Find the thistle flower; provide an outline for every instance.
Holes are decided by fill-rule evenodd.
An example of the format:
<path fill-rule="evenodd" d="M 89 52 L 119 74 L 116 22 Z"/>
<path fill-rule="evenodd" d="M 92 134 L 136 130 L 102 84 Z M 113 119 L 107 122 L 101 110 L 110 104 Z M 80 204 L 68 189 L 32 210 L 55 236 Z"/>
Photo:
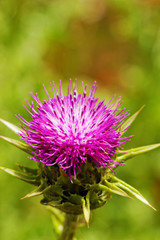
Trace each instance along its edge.
<path fill-rule="evenodd" d="M 53 93 L 53 98 L 50 97 L 45 87 L 44 88 L 49 99 L 42 103 L 39 99 L 37 95 L 31 94 L 33 98 L 38 104 L 37 108 L 27 102 L 29 110 L 25 107 L 31 117 L 31 121 L 27 121 L 20 115 L 17 116 L 24 125 L 20 128 L 9 122 L 2 119 L 0 121 L 15 133 L 20 135 L 26 143 L 0 135 L 0 138 L 8 142 L 31 155 L 31 159 L 38 161 L 37 168 L 32 169 L 18 164 L 19 171 L 4 167 L 0 167 L 1 170 L 6 172 L 19 179 L 37 187 L 22 199 L 42 195 L 41 203 L 46 206 L 51 212 L 55 230 L 61 240 L 73 239 L 75 235 L 76 229 L 82 221 L 82 214 L 87 224 L 89 224 L 90 214 L 92 210 L 103 206 L 113 193 L 125 197 L 133 197 L 141 201 L 154 209 L 138 190 L 131 186 L 127 183 L 115 176 L 113 170 L 116 166 L 125 164 L 123 163 L 133 157 L 160 147 L 160 143 L 125 150 L 121 150 L 123 144 L 130 140 L 131 136 L 127 137 L 122 137 L 123 134 L 136 118 L 143 107 L 126 120 L 125 119 L 129 113 L 123 109 L 119 109 L 122 102 L 119 98 L 111 105 L 112 98 L 106 105 L 103 100 L 98 103 L 98 98 L 94 97 L 96 89 L 96 82 L 92 85 L 88 97 L 86 93 L 86 88 L 82 81 L 83 91 L 82 95 L 77 93 L 77 82 L 72 90 L 71 80 L 67 96 L 63 96 L 62 86 L 60 81 L 60 85 L 59 94 L 54 82 L 51 86 Z"/>
<path fill-rule="evenodd" d="M 62 87 L 60 81 L 60 87 L 59 94 L 54 82 L 51 86 L 53 93 L 53 98 L 50 97 L 45 87 L 44 88 L 49 99 L 42 103 L 39 99 L 38 96 L 31 93 L 31 95 L 38 105 L 37 110 L 35 108 L 26 101 L 29 106 L 30 110 L 26 109 L 30 114 L 32 119 L 31 121 L 26 121 L 20 114 L 18 117 L 27 127 L 22 126 L 23 132 L 20 134 L 23 140 L 34 149 L 34 155 L 31 159 L 42 162 L 46 166 L 51 166 L 56 164 L 70 176 L 73 174 L 76 179 L 76 170 L 81 170 L 82 165 L 85 164 L 89 160 L 99 167 L 109 168 L 109 169 L 113 168 L 117 165 L 123 164 L 123 161 L 115 161 L 114 158 L 117 149 L 121 148 L 121 145 L 130 140 L 130 137 L 121 137 L 122 131 L 120 130 L 120 126 L 128 115 L 128 111 L 124 112 L 124 109 L 120 110 L 119 107 L 122 103 L 119 97 L 113 104 L 110 104 L 112 99 L 106 104 L 102 101 L 98 103 L 99 99 L 94 96 L 97 87 L 95 81 L 91 88 L 87 98 L 86 89 L 82 81 L 83 89 L 83 95 L 77 93 L 77 85 L 76 80 L 74 89 L 72 89 L 71 79 L 67 97 L 63 95 Z"/>

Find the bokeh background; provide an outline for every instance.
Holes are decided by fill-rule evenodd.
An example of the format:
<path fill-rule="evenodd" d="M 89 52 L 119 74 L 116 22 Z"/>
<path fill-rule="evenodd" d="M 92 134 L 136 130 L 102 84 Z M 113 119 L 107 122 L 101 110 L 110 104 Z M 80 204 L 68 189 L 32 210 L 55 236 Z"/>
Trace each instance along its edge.
<path fill-rule="evenodd" d="M 132 142 L 126 144 L 126 148 L 135 147 L 159 142 L 160 121 L 160 0 L 33 0 L 0 0 L 0 117 L 18 125 L 18 120 L 14 115 L 20 113 L 27 118 L 29 117 L 23 107 L 25 100 L 32 101 L 29 92 L 37 92 L 42 100 L 46 98 L 42 83 L 49 89 L 49 84 L 53 79 L 58 85 L 61 78 L 63 89 L 67 88 L 69 78 L 78 79 L 78 87 L 81 92 L 81 80 L 88 84 L 88 90 L 95 79 L 98 83 L 97 98 L 109 100 L 114 93 L 124 100 L 123 106 L 130 110 L 132 114 L 145 104 L 145 107 L 135 122 L 128 131 L 128 135 L 133 134 Z M 102 208 L 94 211 L 89 229 L 85 227 L 80 229 L 78 233 L 79 239 L 86 240 L 108 239 L 117 240 L 160 240 L 160 152 L 156 150 L 128 161 L 127 165 L 118 169 L 117 176 L 123 179 L 135 187 L 157 208 L 157 212 L 137 201 L 115 196 Z M 15 240 L 19 239 L 28 240 L 45 240 L 56 239 L 49 214 L 39 203 L 40 198 L 21 200 L 19 199 L 25 195 L 34 188 L 0 171 L 0 239 L 7 240 Z M 23 164 L 27 166 L 36 166 L 33 162 L 29 160 L 25 154 L 0 140 L 0 165 L 16 169 L 15 163 Z M 13 133 L 0 124 L 0 135 L 14 137 Z"/>

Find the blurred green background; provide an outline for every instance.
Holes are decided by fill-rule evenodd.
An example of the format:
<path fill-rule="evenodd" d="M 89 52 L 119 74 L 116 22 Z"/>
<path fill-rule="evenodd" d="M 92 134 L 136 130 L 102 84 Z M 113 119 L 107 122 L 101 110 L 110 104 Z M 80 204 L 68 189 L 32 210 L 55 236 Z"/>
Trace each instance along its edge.
<path fill-rule="evenodd" d="M 126 144 L 126 148 L 140 146 L 159 142 L 160 122 L 160 0 L 33 0 L 0 0 L 0 117 L 14 123 L 19 124 L 15 114 L 21 114 L 27 118 L 30 118 L 23 107 L 25 103 L 24 99 L 31 101 L 30 91 L 37 92 L 42 100 L 46 98 L 42 85 L 44 83 L 49 90 L 49 84 L 53 79 L 58 85 L 61 78 L 64 90 L 67 86 L 69 78 L 78 79 L 78 88 L 81 89 L 81 80 L 88 84 L 88 90 L 95 79 L 98 83 L 97 98 L 109 100 L 114 93 L 123 98 L 123 105 L 133 113 L 145 104 L 145 107 L 136 121 L 128 131 L 128 135 L 135 134 L 131 142 Z M 117 240 L 160 240 L 160 151 L 156 150 L 128 161 L 126 166 L 117 169 L 117 176 L 123 179 L 135 187 L 157 208 L 157 212 L 137 201 L 115 196 L 102 208 L 94 211 L 89 229 L 85 227 L 80 229 L 78 233 L 79 239 L 86 240 L 108 239 Z M 39 203 L 40 198 L 21 200 L 19 199 L 25 195 L 34 188 L 0 171 L 0 239 L 7 240 L 15 240 L 19 239 L 28 240 L 42 240 L 56 239 L 49 214 Z M 30 161 L 25 154 L 0 140 L 0 165 L 16 169 L 16 163 L 35 167 L 35 162 Z M 0 135 L 14 137 L 13 133 L 0 124 Z"/>

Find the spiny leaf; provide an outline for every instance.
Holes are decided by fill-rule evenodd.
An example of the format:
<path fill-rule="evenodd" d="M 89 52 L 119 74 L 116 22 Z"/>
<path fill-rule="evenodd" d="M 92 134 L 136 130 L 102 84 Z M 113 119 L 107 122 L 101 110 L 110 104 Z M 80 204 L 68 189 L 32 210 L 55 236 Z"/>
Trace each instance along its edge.
<path fill-rule="evenodd" d="M 0 118 L 0 122 L 1 122 L 5 125 L 15 133 L 17 134 L 23 131 L 22 130 L 22 129 L 11 123 L 7 121 Z"/>
<path fill-rule="evenodd" d="M 156 210 L 143 196 L 139 191 L 125 182 L 120 179 L 116 178 L 118 177 L 113 176 L 112 179 L 116 181 L 116 186 L 118 186 L 118 187 L 123 189 L 127 192 L 133 196 L 147 205 L 153 209 Z"/>
<path fill-rule="evenodd" d="M 47 187 L 43 190 L 43 193 L 46 199 L 48 199 L 48 202 L 52 201 L 55 196 L 60 196 L 58 197 L 62 196 L 60 197 L 65 197 L 63 193 L 64 190 L 62 189 L 60 185 L 56 184 L 58 185 L 51 185 Z"/>
<path fill-rule="evenodd" d="M 49 205 L 55 207 L 59 206 L 60 205 L 61 207 L 62 202 L 62 198 L 59 196 L 56 196 L 52 197 L 52 200 L 50 200 L 47 198 L 43 198 L 40 202 L 45 205 Z"/>
<path fill-rule="evenodd" d="M 44 199 L 43 200 L 42 198 L 41 203 L 45 205 L 49 205 L 49 206 L 57 208 L 66 213 L 71 214 L 82 214 L 82 209 L 81 205 L 76 205 L 69 202 L 66 202 L 62 203 L 62 199 L 59 199 L 59 202 L 57 198 L 57 201 L 51 201 L 49 202 Z"/>
<path fill-rule="evenodd" d="M 33 176 L 37 176 L 38 174 L 38 169 L 34 169 L 27 167 L 24 166 L 19 164 L 15 164 L 20 168 L 21 171 L 28 175 Z"/>
<path fill-rule="evenodd" d="M 32 177 L 28 175 L 27 175 L 22 172 L 7 168 L 3 167 L 0 167 L 0 169 L 17 178 L 21 180 L 31 184 L 34 185 L 38 186 L 40 183 L 39 177 L 38 176 L 36 177 Z"/>
<path fill-rule="evenodd" d="M 141 111 L 144 107 L 144 104 L 139 110 L 130 117 L 121 125 L 119 130 L 122 131 L 123 131 L 131 125 Z M 120 134 L 122 135 L 125 133 L 123 132 Z"/>
<path fill-rule="evenodd" d="M 82 199 L 82 205 L 84 217 L 87 224 L 89 227 L 90 213 L 90 192 L 88 192 L 85 198 Z"/>
<path fill-rule="evenodd" d="M 104 184 L 111 189 L 115 191 L 113 192 L 124 197 L 132 198 L 128 195 L 128 194 L 118 187 L 113 184 L 115 183 L 111 183 L 106 180 L 105 179 L 105 183 Z"/>
<path fill-rule="evenodd" d="M 82 199 L 83 197 L 77 194 L 71 194 L 69 198 L 68 197 L 68 201 L 74 204 L 78 205 L 82 203 Z"/>
<path fill-rule="evenodd" d="M 126 152 L 126 153 L 116 158 L 116 160 L 120 161 L 124 160 L 122 161 L 125 161 L 133 157 L 146 152 L 150 151 L 159 147 L 160 147 L 160 144 L 151 144 L 153 145 L 149 145 L 141 147 L 131 149 L 123 151 L 118 151 L 120 152 L 124 152 L 122 153 Z"/>
<path fill-rule="evenodd" d="M 94 189 L 103 191 L 116 194 L 124 197 L 129 197 L 130 199 L 130 196 L 125 192 L 121 189 L 117 187 L 118 188 L 114 188 L 112 185 L 112 188 L 104 185 L 102 184 L 95 184 L 91 186 L 91 189 Z"/>
<path fill-rule="evenodd" d="M 28 145 L 17 140 L 2 136 L 0 136 L 0 138 L 17 147 L 18 148 L 31 155 L 33 155 L 33 149 Z"/>
<path fill-rule="evenodd" d="M 127 187 L 120 183 L 117 183 L 117 185 L 132 195 L 136 198 L 144 203 L 156 211 L 156 209 L 144 198 L 142 194 L 139 193 L 141 192 L 133 191 Z"/>
<path fill-rule="evenodd" d="M 44 181 L 39 187 L 35 189 L 31 192 L 27 194 L 27 195 L 20 199 L 23 199 L 33 197 L 38 196 L 42 194 L 43 194 L 43 192 L 46 187 L 46 183 Z"/>

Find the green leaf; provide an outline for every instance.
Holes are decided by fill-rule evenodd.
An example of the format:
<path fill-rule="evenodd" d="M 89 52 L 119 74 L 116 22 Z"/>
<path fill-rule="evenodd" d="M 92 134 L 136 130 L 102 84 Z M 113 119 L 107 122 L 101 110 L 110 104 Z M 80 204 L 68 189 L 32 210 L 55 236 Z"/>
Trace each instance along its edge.
<path fill-rule="evenodd" d="M 46 198 L 44 198 L 39 202 L 42 204 L 48 206 L 57 207 L 55 208 L 61 209 L 62 205 L 62 199 L 60 196 L 56 196 L 52 198 L 54 200 L 50 201 Z"/>
<path fill-rule="evenodd" d="M 121 189 L 117 187 L 117 188 L 112 185 L 112 188 L 111 186 L 107 186 L 102 184 L 95 184 L 91 186 L 91 189 L 94 189 L 104 191 L 108 193 L 112 193 L 125 197 L 129 197 L 129 195 Z"/>
<path fill-rule="evenodd" d="M 138 115 L 144 107 L 144 104 L 137 112 L 130 117 L 121 125 L 119 130 L 122 131 L 123 131 L 130 126 L 137 117 Z M 120 134 L 122 135 L 125 133 L 123 132 Z"/>
<path fill-rule="evenodd" d="M 65 197 L 63 193 L 64 190 L 62 189 L 60 185 L 56 184 L 58 185 L 50 185 L 43 190 L 43 194 L 45 199 L 49 202 L 54 201 L 54 198 L 57 197 Z"/>
<path fill-rule="evenodd" d="M 22 129 L 11 123 L 7 121 L 0 118 L 0 122 L 4 124 L 5 125 L 15 133 L 17 134 L 23 131 Z"/>
<path fill-rule="evenodd" d="M 106 180 L 105 179 L 105 183 L 104 184 L 109 188 L 114 191 L 114 193 L 122 196 L 125 197 L 131 198 L 128 194 L 118 187 L 113 184 L 115 183 L 111 183 Z"/>
<path fill-rule="evenodd" d="M 27 194 L 27 195 L 20 199 L 24 199 L 32 197 L 38 196 L 44 193 L 42 192 L 44 191 L 46 187 L 46 183 L 44 181 L 39 187 L 35 189 L 31 192 Z"/>
<path fill-rule="evenodd" d="M 24 166 L 19 164 L 15 164 L 20 168 L 21 171 L 28 175 L 33 176 L 37 176 L 38 174 L 38 169 L 34 169 L 27 167 Z"/>
<path fill-rule="evenodd" d="M 47 200 L 43 199 L 42 198 L 41 203 L 45 205 L 49 205 L 49 206 L 57 208 L 64 212 L 68 214 L 82 214 L 82 209 L 81 205 L 76 205 L 69 202 L 66 202 L 62 203 L 62 199 L 59 199 L 59 202 L 57 198 L 57 201 L 52 201 L 48 202 Z"/>
<path fill-rule="evenodd" d="M 63 194 L 63 190 L 60 186 L 56 185 L 49 185 L 48 187 L 47 183 L 47 179 L 43 179 L 43 181 L 37 189 L 36 187 L 36 189 L 29 193 L 24 197 L 21 199 L 37 196 L 43 194 L 47 200 L 48 201 L 55 201 L 55 198 L 56 200 L 58 196 L 58 200 L 60 196 L 64 196 Z"/>
<path fill-rule="evenodd" d="M 38 176 L 36 177 L 32 177 L 24 173 L 19 171 L 15 171 L 15 170 L 3 167 L 0 167 L 1 170 L 6 172 L 11 175 L 21 180 L 36 186 L 40 185 L 40 181 Z"/>
<path fill-rule="evenodd" d="M 130 194 L 134 197 L 141 201 L 145 204 L 152 208 L 152 209 L 156 210 L 143 196 L 139 191 L 128 184 L 120 179 L 116 178 L 118 177 L 112 176 L 112 179 L 116 181 L 116 186 L 118 186 L 118 187 L 123 189 L 124 190 L 129 194 Z"/>
<path fill-rule="evenodd" d="M 82 201 L 83 197 L 77 194 L 71 194 L 69 198 L 68 197 L 68 201 L 74 204 L 79 205 L 83 202 Z"/>
<path fill-rule="evenodd" d="M 82 205 L 84 217 L 87 224 L 89 227 L 90 213 L 90 193 L 89 190 L 85 198 L 82 198 Z"/>
<path fill-rule="evenodd" d="M 119 153 L 122 152 L 124 153 L 125 151 L 126 153 L 116 158 L 116 160 L 120 161 L 124 160 L 122 161 L 125 161 L 133 157 L 146 152 L 150 151 L 159 147 L 160 147 L 160 144 L 151 144 L 153 145 L 149 145 L 141 147 L 131 149 L 123 151 L 119 151 Z"/>
<path fill-rule="evenodd" d="M 0 136 L 0 138 L 17 147 L 18 148 L 31 155 L 33 155 L 33 149 L 28 145 L 17 140 L 2 136 Z"/>

